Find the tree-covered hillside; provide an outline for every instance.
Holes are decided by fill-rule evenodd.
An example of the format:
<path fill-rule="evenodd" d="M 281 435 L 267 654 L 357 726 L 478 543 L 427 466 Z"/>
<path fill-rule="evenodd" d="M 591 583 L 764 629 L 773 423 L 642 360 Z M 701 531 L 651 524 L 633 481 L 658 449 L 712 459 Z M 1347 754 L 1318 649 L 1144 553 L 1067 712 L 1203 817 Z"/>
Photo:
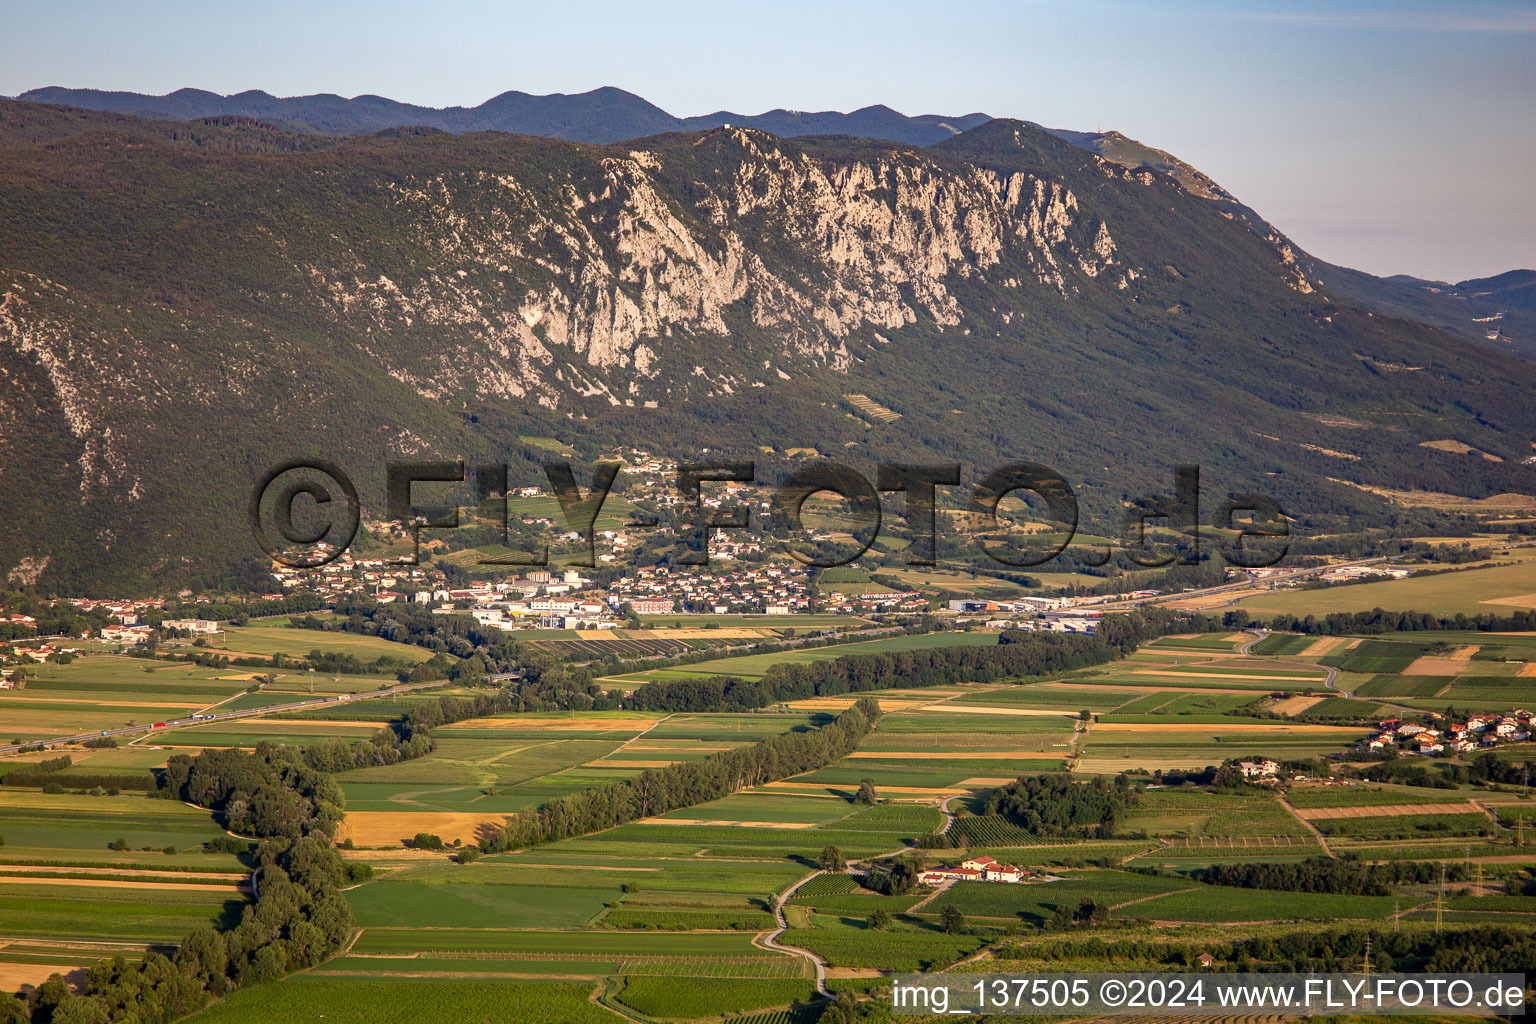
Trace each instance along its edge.
<path fill-rule="evenodd" d="M 398 131 L 342 139 L 296 134 L 239 118 L 169 123 L 0 101 L 0 501 L 0 572 L 66 589 L 197 578 L 255 550 L 244 516 L 252 485 L 271 465 L 295 456 L 320 456 L 350 468 L 371 511 L 382 510 L 383 464 L 392 457 L 524 459 L 518 436 L 556 436 L 589 457 L 623 441 L 679 457 L 812 447 L 872 473 L 875 462 L 948 458 L 980 472 L 1012 459 L 1048 462 L 1074 483 L 1087 516 L 1118 516 L 1123 498 L 1170 489 L 1174 464 L 1202 463 L 1209 503 L 1235 490 L 1275 497 L 1305 530 L 1345 513 L 1381 520 L 1384 503 L 1349 483 L 1484 495 L 1526 488 L 1520 461 L 1536 435 L 1532 365 L 1425 327 L 1338 303 L 1302 270 L 1294 254 L 1154 169 L 1130 170 L 1022 122 L 992 121 L 929 149 L 842 138 L 786 140 L 740 128 L 664 135 L 607 147 L 509 135 Z M 901 417 L 875 421 L 851 414 L 845 394 L 863 394 Z M 1447 437 L 1504 458 L 1500 463 L 1420 446 Z"/>

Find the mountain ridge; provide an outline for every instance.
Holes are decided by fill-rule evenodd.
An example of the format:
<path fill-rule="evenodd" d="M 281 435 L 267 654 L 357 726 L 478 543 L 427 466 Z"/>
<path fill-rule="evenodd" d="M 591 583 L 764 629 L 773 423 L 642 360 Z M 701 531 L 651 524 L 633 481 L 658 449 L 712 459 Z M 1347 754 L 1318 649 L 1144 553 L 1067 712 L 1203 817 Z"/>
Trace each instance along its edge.
<path fill-rule="evenodd" d="M 332 93 L 280 98 L 258 89 L 227 95 L 187 88 L 159 96 L 140 93 L 49 86 L 24 92 L 15 99 L 152 118 L 187 120 L 230 115 L 255 117 L 285 128 L 332 134 L 365 134 L 398 127 L 431 127 L 456 133 L 493 130 L 586 142 L 611 143 L 674 131 L 703 130 L 729 124 L 757 128 L 780 136 L 845 134 L 927 145 L 990 119 L 986 114 L 906 116 L 884 105 L 871 105 L 851 112 L 772 110 L 751 116 L 723 110 L 700 116 L 676 117 L 639 96 L 609 85 L 581 93 L 536 95 L 510 89 L 473 107 L 432 108 L 368 94 L 347 98 Z"/>
<path fill-rule="evenodd" d="M 17 99 L 150 118 L 194 121 L 235 116 L 253 118 L 284 130 L 334 135 L 429 129 L 459 134 L 496 131 L 605 144 L 675 132 L 701 131 L 728 125 L 761 130 L 783 138 L 844 135 L 924 146 L 935 145 L 993 119 L 985 114 L 907 116 L 879 103 L 849 112 L 775 109 L 751 116 L 723 110 L 700 116 L 677 117 L 639 96 L 611 85 L 581 93 L 538 95 L 508 90 L 474 107 L 430 108 L 370 94 L 347 98 L 332 94 L 280 98 L 256 89 L 226 96 L 188 87 L 163 95 L 49 87 L 27 91 Z M 1198 169 L 1170 153 L 1112 130 L 1087 132 L 1023 122 L 1128 168 L 1148 168 L 1172 177 L 1190 193 L 1214 203 L 1291 258 L 1305 265 L 1311 278 L 1333 284 L 1341 293 L 1383 312 L 1424 320 L 1468 339 L 1536 359 L 1536 311 L 1508 301 L 1529 292 L 1446 296 L 1434 281 L 1418 284 L 1379 278 L 1322 261 L 1305 252 L 1259 214 Z"/>
<path fill-rule="evenodd" d="M 1268 492 L 1294 513 L 1300 531 L 1387 520 L 1387 502 L 1353 485 L 1485 495 L 1526 487 L 1518 461 L 1536 435 L 1536 367 L 1424 326 L 1339 301 L 1227 209 L 1152 168 L 1123 166 L 1022 121 L 992 120 L 930 148 L 843 137 L 783 139 L 741 126 L 600 145 L 508 134 L 389 133 L 335 138 L 287 132 L 238 118 L 169 123 L 5 100 L 0 112 L 0 444 L 7 452 L 0 497 L 14 513 L 0 524 L 0 571 L 56 588 L 204 577 L 222 559 L 256 553 L 242 516 L 252 483 L 276 462 L 309 452 L 370 473 L 358 481 L 368 507 L 378 509 L 386 458 L 502 458 L 526 436 L 557 436 L 589 458 L 624 442 L 695 458 L 700 436 L 721 453 L 808 448 L 852 462 L 950 460 L 979 470 L 1016 457 L 1050 463 L 1078 485 L 1085 517 L 1119 516 L 1127 497 L 1164 489 L 1173 464 L 1200 461 L 1213 493 Z M 902 414 L 878 425 L 849 414 L 852 392 Z M 1505 458 L 1498 464 L 1421 446 L 1448 437 Z"/>

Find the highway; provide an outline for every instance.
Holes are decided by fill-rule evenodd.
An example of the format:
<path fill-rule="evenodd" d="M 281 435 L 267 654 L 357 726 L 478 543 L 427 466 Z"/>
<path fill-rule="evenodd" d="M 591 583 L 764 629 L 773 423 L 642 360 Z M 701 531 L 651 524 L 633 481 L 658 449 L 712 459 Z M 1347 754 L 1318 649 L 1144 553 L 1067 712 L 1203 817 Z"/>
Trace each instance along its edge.
<path fill-rule="evenodd" d="M 354 702 L 392 696 L 414 691 L 446 686 L 445 680 L 426 683 L 407 684 L 367 693 L 336 695 L 259 708 L 196 715 L 153 724 L 95 731 L 69 736 L 30 741 L 26 743 L 0 745 L 0 755 L 12 753 L 24 748 L 34 748 L 41 744 L 50 747 L 107 737 L 156 733 L 190 725 L 202 725 L 229 720 L 264 716 L 277 713 L 310 709 L 340 702 Z"/>

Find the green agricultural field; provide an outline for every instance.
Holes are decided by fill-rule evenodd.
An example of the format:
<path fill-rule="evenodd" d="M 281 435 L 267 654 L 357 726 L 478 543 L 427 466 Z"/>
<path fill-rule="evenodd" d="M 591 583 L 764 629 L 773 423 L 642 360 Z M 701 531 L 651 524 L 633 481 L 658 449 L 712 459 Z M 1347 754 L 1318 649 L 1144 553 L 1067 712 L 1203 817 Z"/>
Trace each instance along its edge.
<path fill-rule="evenodd" d="M 621 894 L 617 883 L 567 887 L 437 881 L 425 883 L 409 879 L 385 878 L 350 889 L 347 894 L 359 926 L 443 928 L 454 927 L 506 927 L 514 923 L 520 927 L 562 928 L 579 926 L 598 916 L 606 902 L 617 900 Z M 567 874 L 568 883 L 578 880 Z"/>
<path fill-rule="evenodd" d="M 1536 608 L 1536 561 L 1469 570 L 1398 580 L 1354 584 L 1316 590 L 1266 592 L 1240 601 L 1237 607 L 1259 616 L 1271 613 L 1320 616 L 1333 612 L 1367 612 L 1377 608 L 1396 611 L 1421 611 L 1440 616 L 1495 614 L 1506 615 L 1518 608 Z"/>
<path fill-rule="evenodd" d="M 920 836 L 938 829 L 944 820 L 937 808 L 904 804 L 889 804 L 868 808 L 838 822 L 837 827 L 843 830 L 874 831 Z"/>
<path fill-rule="evenodd" d="M 1073 688 L 1044 686 L 1037 684 L 1020 684 L 989 689 L 955 698 L 954 703 L 1004 707 L 1034 708 L 1057 711 L 1068 714 L 1084 709 L 1099 712 L 1117 709 L 1142 696 L 1136 692 L 1122 692 L 1090 686 Z"/>
<path fill-rule="evenodd" d="M 751 935 L 695 933 L 641 933 L 583 930 L 563 931 L 451 928 L 369 928 L 365 929 L 352 949 L 356 953 L 398 954 L 419 951 L 514 954 L 592 955 L 619 958 L 633 956 L 697 957 L 702 956 L 742 957 L 763 956 L 765 951 L 753 944 Z"/>
<path fill-rule="evenodd" d="M 872 967 L 901 972 L 928 970 L 939 964 L 946 964 L 975 951 L 986 939 L 975 935 L 946 935 L 935 926 L 875 931 L 861 919 L 840 918 L 817 914 L 812 916 L 813 928 L 790 928 L 780 938 L 780 942 L 813 951 L 833 966 Z"/>
<path fill-rule="evenodd" d="M 1143 793 L 1135 806 L 1129 809 L 1122 818 L 1120 828 L 1123 833 L 1143 832 L 1152 837 L 1173 836 L 1196 837 L 1223 836 L 1271 836 L 1304 834 L 1304 827 L 1269 794 L 1237 795 L 1208 793 L 1202 791 L 1162 790 Z"/>
<path fill-rule="evenodd" d="M 1434 697 L 1439 695 L 1451 685 L 1453 677 L 1431 676 L 1408 676 L 1392 673 L 1374 675 L 1355 689 L 1356 695 L 1362 697 Z"/>
<path fill-rule="evenodd" d="M 799 630 L 809 629 L 844 630 L 871 625 L 869 620 L 857 616 L 833 614 L 801 614 L 779 615 L 755 614 L 718 614 L 685 615 L 675 613 L 641 616 L 642 624 L 647 628 L 700 628 L 712 623 L 721 626 L 749 626 L 766 628 L 777 631 L 791 628 Z"/>
<path fill-rule="evenodd" d="M 20 884 L 0 884 L 0 917 L 7 935 L 50 939 L 105 940 L 129 940 L 143 942 L 177 942 L 191 929 L 204 923 L 227 929 L 238 923 L 246 900 L 233 886 L 208 887 L 118 883 L 88 886 L 28 880 Z"/>
<path fill-rule="evenodd" d="M 1148 650 L 1166 649 L 1180 651 L 1192 650 L 1230 653 L 1240 644 L 1255 639 L 1250 635 L 1242 635 L 1234 639 L 1229 639 L 1230 633 L 1216 633 L 1184 637 L 1163 637 L 1153 641 L 1147 645 Z"/>
<path fill-rule="evenodd" d="M 675 810 L 659 816 L 659 820 L 692 820 L 826 824 L 850 817 L 860 810 L 859 806 L 831 797 L 797 795 L 774 790 L 740 792 L 722 799 Z"/>
<path fill-rule="evenodd" d="M 108 846 L 121 837 L 130 848 L 150 847 L 157 851 L 169 845 L 179 850 L 193 849 L 224 832 L 209 812 L 172 801 L 150 799 L 143 795 L 103 796 L 98 797 L 69 794 L 46 794 L 34 790 L 0 787 L 0 833 L 7 841 L 0 851 L 8 858 L 17 857 L 21 850 L 87 851 L 92 855 L 108 852 Z"/>
<path fill-rule="evenodd" d="M 308 630 L 275 625 L 240 626 L 224 626 L 222 646 L 226 652 L 265 656 L 276 654 L 297 658 L 306 657 L 311 651 L 318 650 L 327 653 L 348 654 L 366 662 L 386 655 L 410 662 L 421 662 L 431 657 L 432 653 L 414 645 L 395 643 L 381 638 L 337 631 Z"/>
<path fill-rule="evenodd" d="M 1350 919 L 1382 920 L 1393 914 L 1397 902 L 1391 896 L 1360 896 L 1231 888 L 1212 886 L 1192 886 L 1188 891 L 1174 892 L 1123 908 L 1115 912 L 1116 916 L 1160 921 L 1225 922 L 1298 920 L 1332 921 Z"/>
<path fill-rule="evenodd" d="M 1190 888 L 1194 884 L 1185 880 L 1115 871 L 1094 871 L 1061 881 L 1006 884 L 983 882 L 959 882 L 922 908 L 923 916 L 936 917 L 946 907 L 953 906 L 969 917 L 1007 919 L 1044 920 L 1057 908 L 1075 909 L 1084 898 L 1113 907 L 1149 897 Z"/>
<path fill-rule="evenodd" d="M 876 640 L 809 649 L 792 649 L 775 653 L 729 657 L 680 666 L 669 671 L 697 676 L 734 675 L 749 678 L 761 678 L 772 665 L 788 663 L 801 664 L 829 660 L 848 655 L 892 652 L 954 646 L 994 646 L 998 643 L 996 633 L 974 632 L 966 633 L 943 632 L 883 638 Z"/>
<path fill-rule="evenodd" d="M 610 754 L 623 738 L 609 739 L 561 739 L 562 733 L 544 732 L 544 739 L 508 740 L 480 738 L 480 730 L 465 730 L 436 740 L 433 753 L 424 758 L 343 773 L 337 777 L 348 798 L 349 811 L 472 811 L 502 813 L 538 806 L 553 795 L 582 788 L 591 783 L 583 778 L 564 779 L 559 773 Z"/>
<path fill-rule="evenodd" d="M 1380 718 L 1386 710 L 1376 701 L 1354 700 L 1338 697 L 1328 697 L 1295 716 L 1298 720 L 1313 721 L 1355 721 L 1363 719 Z"/>
<path fill-rule="evenodd" d="M 1296 655 L 1307 649 L 1314 643 L 1316 638 L 1307 636 L 1281 633 L 1275 633 L 1267 636 L 1251 649 L 1251 654 L 1265 656 L 1291 656 Z"/>
<path fill-rule="evenodd" d="M 1461 798 L 1458 792 L 1418 787 L 1356 784 L 1348 786 L 1292 786 L 1287 795 L 1287 801 L 1297 808 L 1312 808 L 1403 805 L 1417 803 L 1449 803 Z"/>
<path fill-rule="evenodd" d="M 1002 815 L 965 815 L 957 818 L 948 834 L 962 838 L 967 846 L 979 848 L 1014 847 L 1030 847 L 1065 843 L 1069 841 L 1041 837 L 1021 828 Z"/>
<path fill-rule="evenodd" d="M 1496 827 L 1485 814 L 1478 813 L 1455 814 L 1419 814 L 1367 817 L 1320 819 L 1312 823 L 1327 836 L 1368 840 L 1398 838 L 1413 839 L 1429 839 L 1454 836 L 1480 836 L 1494 834 Z"/>
<path fill-rule="evenodd" d="M 188 1019 L 199 1024 L 264 1024 L 323 1020 L 327 1024 L 378 1024 L 382 1021 L 492 1021 L 502 1024 L 546 1024 L 557 1020 L 565 1024 L 613 1024 L 614 1014 L 589 1001 L 590 986 L 566 983 L 464 981 L 460 979 L 402 979 L 378 980 L 296 975 L 276 984 L 237 991 L 222 1002 Z"/>
<path fill-rule="evenodd" d="M 763 910 L 742 909 L 734 910 L 707 909 L 703 910 L 682 907 L 652 906 L 634 908 L 623 906 L 609 911 L 595 922 L 599 927 L 653 930 L 657 929 L 680 931 L 711 930 L 733 930 L 759 932 L 772 929 L 776 923 L 773 915 Z"/>
<path fill-rule="evenodd" d="M 809 999 L 815 994 L 812 983 L 801 980 L 737 980 L 638 977 L 627 979 L 617 998 L 620 1002 L 650 1016 L 691 1018 L 715 1016 L 728 1012 L 766 1007 L 784 1006 Z"/>

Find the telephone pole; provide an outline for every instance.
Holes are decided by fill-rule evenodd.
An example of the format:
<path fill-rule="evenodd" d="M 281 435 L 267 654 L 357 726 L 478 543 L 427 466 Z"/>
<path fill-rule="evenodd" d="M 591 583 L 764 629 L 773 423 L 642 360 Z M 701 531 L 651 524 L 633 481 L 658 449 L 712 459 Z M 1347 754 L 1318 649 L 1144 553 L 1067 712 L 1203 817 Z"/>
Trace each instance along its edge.
<path fill-rule="evenodd" d="M 1434 902 L 1435 916 L 1435 933 L 1441 932 L 1443 923 L 1445 877 L 1445 869 L 1444 862 L 1441 862 L 1440 871 L 1440 881 L 1437 896 Z"/>

